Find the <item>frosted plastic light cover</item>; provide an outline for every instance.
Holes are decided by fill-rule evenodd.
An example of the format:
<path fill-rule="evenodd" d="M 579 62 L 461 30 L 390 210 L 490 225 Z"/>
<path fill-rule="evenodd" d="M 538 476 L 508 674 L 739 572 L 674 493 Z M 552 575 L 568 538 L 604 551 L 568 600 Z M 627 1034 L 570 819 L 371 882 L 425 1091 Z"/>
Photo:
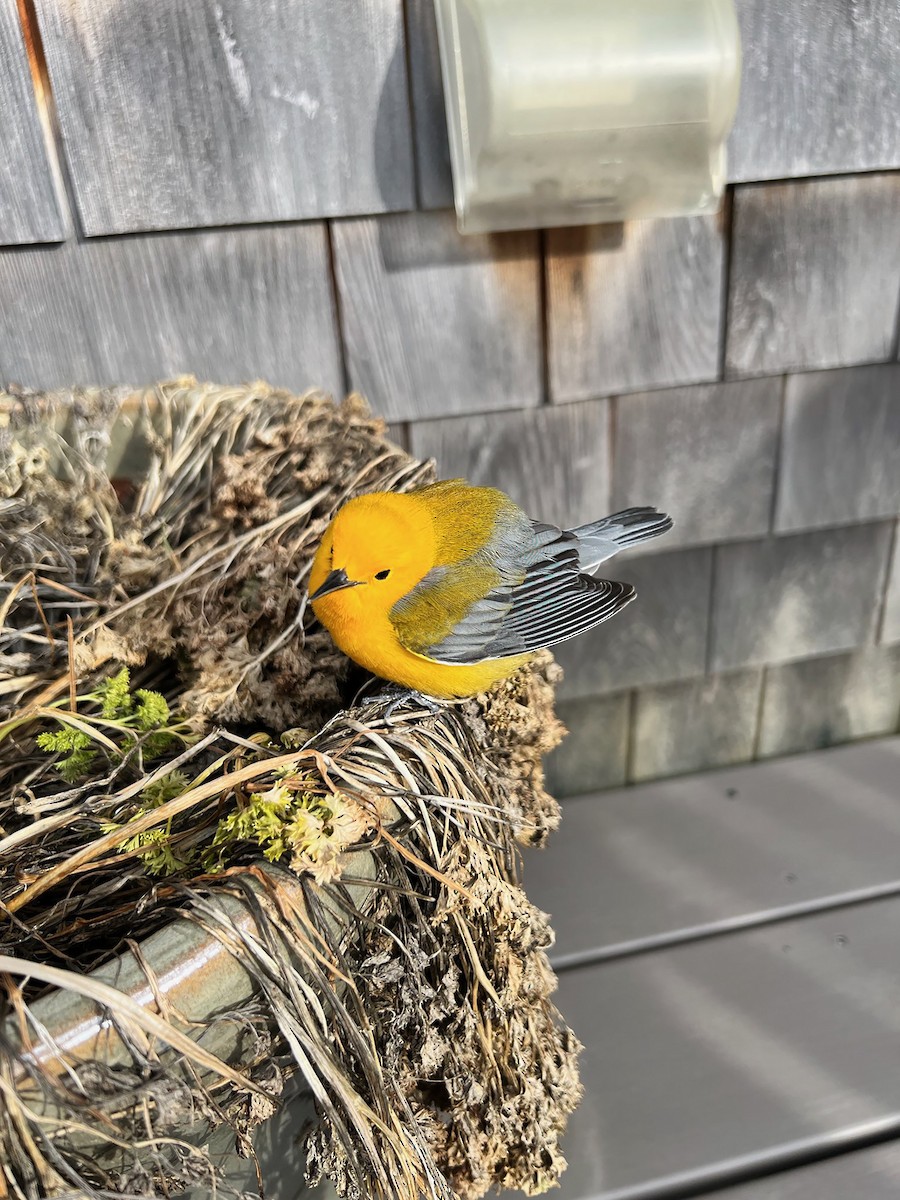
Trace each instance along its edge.
<path fill-rule="evenodd" d="M 463 232 L 580 224 L 716 211 L 725 181 L 725 142 L 737 108 L 740 74 L 740 41 L 733 0 L 435 0 L 458 222 Z"/>

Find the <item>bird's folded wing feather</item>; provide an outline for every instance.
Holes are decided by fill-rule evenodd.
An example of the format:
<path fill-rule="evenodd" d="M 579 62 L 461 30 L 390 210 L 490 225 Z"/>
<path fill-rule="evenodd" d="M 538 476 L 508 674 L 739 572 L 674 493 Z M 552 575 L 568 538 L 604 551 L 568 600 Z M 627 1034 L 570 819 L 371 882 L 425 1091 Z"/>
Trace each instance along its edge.
<path fill-rule="evenodd" d="M 529 538 L 502 567 L 503 582 L 483 597 L 474 601 L 449 634 L 423 651 L 431 659 L 452 664 L 462 664 L 525 653 L 556 644 L 589 629 L 612 616 L 636 595 L 631 585 L 594 578 L 579 571 L 579 545 L 573 534 L 533 521 Z"/>

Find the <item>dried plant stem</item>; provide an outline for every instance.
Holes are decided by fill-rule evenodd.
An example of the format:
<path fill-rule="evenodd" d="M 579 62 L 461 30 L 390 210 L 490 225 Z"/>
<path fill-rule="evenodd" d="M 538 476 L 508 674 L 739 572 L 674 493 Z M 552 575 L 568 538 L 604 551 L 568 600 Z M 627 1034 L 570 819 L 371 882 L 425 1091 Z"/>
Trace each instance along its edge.
<path fill-rule="evenodd" d="M 133 818 L 121 826 L 86 845 L 79 851 L 54 867 L 36 880 L 22 892 L 8 901 L 6 907 L 11 912 L 16 912 L 61 881 L 71 872 L 99 859 L 108 852 L 117 851 L 122 842 L 142 832 L 169 820 L 204 801 L 277 769 L 290 765 L 297 766 L 303 757 L 303 752 L 293 752 L 236 770 L 223 779 L 218 778 L 188 791 L 148 813 Z M 127 800 L 172 771 L 171 764 L 165 764 L 140 783 L 124 790 L 120 795 L 119 800 Z"/>

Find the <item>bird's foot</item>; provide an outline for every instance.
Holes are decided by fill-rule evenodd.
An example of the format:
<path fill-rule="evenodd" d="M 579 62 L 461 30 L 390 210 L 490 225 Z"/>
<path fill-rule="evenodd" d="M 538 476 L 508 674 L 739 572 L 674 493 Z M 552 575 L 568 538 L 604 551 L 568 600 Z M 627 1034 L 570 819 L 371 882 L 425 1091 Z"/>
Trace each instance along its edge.
<path fill-rule="evenodd" d="M 445 707 L 446 703 L 413 689 L 406 688 L 395 684 L 387 684 L 373 693 L 356 699 L 361 706 L 387 702 L 383 716 L 385 723 L 392 724 L 392 717 L 398 710 L 409 705 L 424 708 L 430 715 L 435 715 Z"/>

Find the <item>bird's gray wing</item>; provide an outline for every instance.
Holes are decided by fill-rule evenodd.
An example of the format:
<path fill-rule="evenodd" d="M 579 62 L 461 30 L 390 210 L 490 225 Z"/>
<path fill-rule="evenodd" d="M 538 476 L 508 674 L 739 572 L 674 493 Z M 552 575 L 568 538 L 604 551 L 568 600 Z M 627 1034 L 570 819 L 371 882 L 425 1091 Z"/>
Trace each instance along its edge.
<path fill-rule="evenodd" d="M 507 579 L 483 598 L 474 602 L 448 635 L 425 651 L 428 657 L 445 663 L 462 664 L 524 653 L 557 644 L 604 621 L 624 607 L 636 595 L 632 585 L 593 578 L 579 571 L 579 546 L 575 534 L 538 522 L 529 522 L 532 532 L 507 568 Z"/>
<path fill-rule="evenodd" d="M 673 527 L 672 518 L 652 507 L 633 507 L 579 527 L 570 531 L 578 542 L 580 565 L 583 571 L 591 571 L 621 550 L 629 548 L 665 533 Z"/>

